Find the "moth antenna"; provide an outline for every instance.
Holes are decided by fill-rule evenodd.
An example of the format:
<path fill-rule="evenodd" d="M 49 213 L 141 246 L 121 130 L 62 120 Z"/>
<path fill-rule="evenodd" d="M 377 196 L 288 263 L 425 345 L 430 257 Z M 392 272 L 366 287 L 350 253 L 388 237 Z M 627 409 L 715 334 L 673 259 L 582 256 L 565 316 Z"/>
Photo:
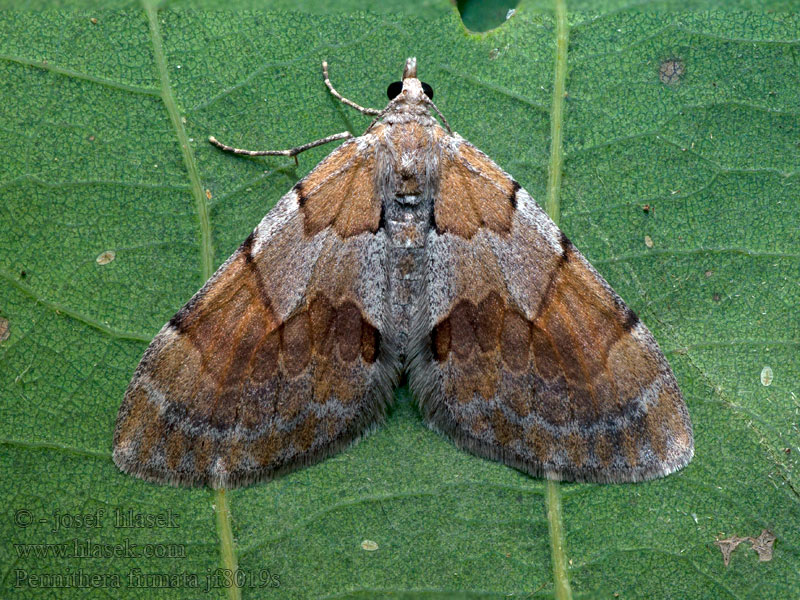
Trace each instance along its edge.
<path fill-rule="evenodd" d="M 426 99 L 427 103 L 429 103 L 433 108 L 441 120 L 446 129 L 447 129 L 448 133 L 452 134 L 453 132 L 449 124 L 444 116 L 435 104 L 430 99 Z"/>
<path fill-rule="evenodd" d="M 367 129 L 368 132 L 372 127 L 374 125 L 388 112 L 394 108 L 394 102 L 393 100 L 386 108 L 380 111 L 370 124 Z"/>
<path fill-rule="evenodd" d="M 256 151 L 241 149 L 226 145 L 220 142 L 213 136 L 209 136 L 208 142 L 224 151 L 239 155 L 252 156 L 289 156 L 295 158 L 295 163 L 298 164 L 296 156 L 304 151 L 333 141 L 352 138 L 353 134 L 348 131 L 344 131 L 324 138 L 313 141 L 303 145 L 284 150 L 270 150 Z"/>
<path fill-rule="evenodd" d="M 353 108 L 366 115 L 380 115 L 382 111 L 376 109 L 363 107 L 348 99 L 342 96 L 335 90 L 330 81 L 328 71 L 328 65 L 327 61 L 323 61 L 322 64 L 324 79 L 326 85 L 333 96 L 345 104 Z"/>

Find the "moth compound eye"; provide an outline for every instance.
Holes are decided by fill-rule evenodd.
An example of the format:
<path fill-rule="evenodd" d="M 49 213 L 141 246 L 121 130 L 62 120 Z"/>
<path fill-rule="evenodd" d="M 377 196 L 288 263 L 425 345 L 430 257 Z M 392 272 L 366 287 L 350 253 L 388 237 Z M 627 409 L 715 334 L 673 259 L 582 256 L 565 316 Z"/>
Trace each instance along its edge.
<path fill-rule="evenodd" d="M 431 86 L 428 84 L 423 82 L 421 83 L 423 91 L 427 97 L 431 100 L 433 99 L 433 90 Z"/>
<path fill-rule="evenodd" d="M 397 81 L 390 84 L 387 89 L 387 95 L 390 100 L 394 99 L 397 96 L 401 93 L 403 86 L 402 82 Z"/>

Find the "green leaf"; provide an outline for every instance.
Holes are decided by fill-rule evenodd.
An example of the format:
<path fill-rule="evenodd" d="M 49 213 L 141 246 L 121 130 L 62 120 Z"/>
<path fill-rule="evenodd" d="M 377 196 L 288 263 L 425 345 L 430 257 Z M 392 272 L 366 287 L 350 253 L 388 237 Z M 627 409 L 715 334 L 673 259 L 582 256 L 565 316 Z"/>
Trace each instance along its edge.
<path fill-rule="evenodd" d="M 800 512 L 797 471 L 800 358 L 800 115 L 800 21 L 795 11 L 677 12 L 663 8 L 523 3 L 506 23 L 486 34 L 470 35 L 445 0 L 426 4 L 424 17 L 388 12 L 222 12 L 142 8 L 0 13 L 0 195 L 0 475 L 4 512 L 1 523 L 2 597 L 229 598 L 441 598 L 569 597 L 594 598 L 787 598 L 800 596 Z M 335 458 L 272 482 L 226 493 L 162 487 L 122 475 L 109 459 L 115 417 L 127 383 L 150 338 L 235 248 L 276 201 L 332 148 L 317 148 L 293 160 L 233 158 L 207 145 L 207 135 L 248 148 L 285 148 L 346 129 L 360 134 L 370 121 L 331 98 L 321 81 L 320 62 L 327 58 L 338 91 L 362 104 L 380 107 L 408 55 L 417 55 L 420 75 L 436 89 L 437 104 L 454 128 L 516 177 L 544 205 L 560 211 L 560 226 L 652 330 L 673 365 L 696 427 L 696 457 L 685 470 L 661 480 L 633 485 L 548 484 L 467 454 L 425 428 L 405 390 L 385 426 Z M 766 528 L 776 535 L 772 559 L 762 563 L 746 542 L 734 550 L 727 568 L 715 539 L 758 536 Z M 550 531 L 562 528 L 564 537 L 566 581 L 553 576 Z M 114 513 L 160 515 L 163 521 L 132 529 L 114 521 Z M 230 588 L 215 569 L 239 562 L 242 589 Z M 561 498 L 561 516 L 548 520 L 547 494 Z M 555 57 L 558 34 L 569 45 L 560 63 Z M 226 540 L 225 509 L 230 509 L 233 540 Z M 567 96 L 552 93 L 561 76 Z"/>

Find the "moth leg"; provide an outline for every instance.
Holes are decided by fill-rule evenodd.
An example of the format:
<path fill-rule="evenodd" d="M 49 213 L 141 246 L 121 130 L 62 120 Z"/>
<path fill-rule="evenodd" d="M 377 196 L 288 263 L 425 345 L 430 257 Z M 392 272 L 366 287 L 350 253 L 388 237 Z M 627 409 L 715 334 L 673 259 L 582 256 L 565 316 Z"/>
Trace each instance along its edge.
<path fill-rule="evenodd" d="M 297 165 L 297 155 L 306 150 L 334 141 L 350 138 L 354 136 L 348 131 L 344 131 L 300 146 L 284 150 L 277 150 L 255 151 L 237 148 L 223 144 L 217 140 L 214 136 L 209 136 L 208 141 L 213 145 L 225 151 L 239 155 L 254 156 L 290 156 L 295 158 L 295 162 Z"/>
<path fill-rule="evenodd" d="M 325 83 L 332 95 L 340 101 L 366 115 L 378 115 L 382 114 L 382 111 L 376 109 L 363 107 L 348 99 L 343 97 L 335 90 L 330 81 L 328 71 L 328 65 L 326 61 L 322 61 L 323 72 Z"/>

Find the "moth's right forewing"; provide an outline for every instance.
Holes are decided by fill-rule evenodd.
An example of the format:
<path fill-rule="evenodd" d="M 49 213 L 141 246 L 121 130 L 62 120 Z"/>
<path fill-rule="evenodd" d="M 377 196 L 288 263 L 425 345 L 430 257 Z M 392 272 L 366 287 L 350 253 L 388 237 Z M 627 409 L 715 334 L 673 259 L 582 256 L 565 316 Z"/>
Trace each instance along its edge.
<path fill-rule="evenodd" d="M 359 139 L 343 144 L 286 195 L 203 287 L 161 330 L 145 353 L 131 381 L 119 413 L 114 439 L 113 459 L 122 470 L 149 480 L 178 484 L 200 484 L 229 488 L 270 477 L 318 461 L 349 443 L 382 418 L 399 368 L 392 347 L 393 331 L 385 303 L 387 280 L 385 235 L 377 227 L 381 204 L 369 179 L 365 185 L 362 175 L 374 171 L 373 140 Z"/>

